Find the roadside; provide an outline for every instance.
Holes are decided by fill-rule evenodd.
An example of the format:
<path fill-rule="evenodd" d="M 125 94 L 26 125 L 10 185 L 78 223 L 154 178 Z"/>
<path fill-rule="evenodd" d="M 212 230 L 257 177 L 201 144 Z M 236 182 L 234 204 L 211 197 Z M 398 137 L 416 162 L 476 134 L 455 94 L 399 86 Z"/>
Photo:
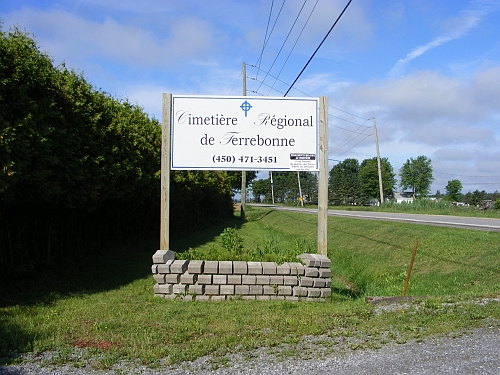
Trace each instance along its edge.
<path fill-rule="evenodd" d="M 293 374 L 300 375 L 319 374 L 343 374 L 347 375 L 362 374 L 380 375 L 393 374 L 500 374 L 500 327 L 492 326 L 443 337 L 430 338 L 420 341 L 413 341 L 403 344 L 391 343 L 379 349 L 363 350 L 349 349 L 347 343 L 341 340 L 338 345 L 327 347 L 320 337 L 310 338 L 308 346 L 303 348 L 301 358 L 285 355 L 287 350 L 286 346 L 271 349 L 265 348 L 228 355 L 221 357 L 206 356 L 195 361 L 173 366 L 163 366 L 153 369 L 124 362 L 119 363 L 110 370 L 102 371 L 85 368 L 77 368 L 67 365 L 42 367 L 44 356 L 38 357 L 23 365 L 0 367 L 0 375 L 25 375 L 29 374 L 50 375 L 60 375 L 64 374 L 85 375 L 135 374 L 150 375 L 170 374 L 174 375 L 187 374 L 220 374 L 261 375 Z"/>

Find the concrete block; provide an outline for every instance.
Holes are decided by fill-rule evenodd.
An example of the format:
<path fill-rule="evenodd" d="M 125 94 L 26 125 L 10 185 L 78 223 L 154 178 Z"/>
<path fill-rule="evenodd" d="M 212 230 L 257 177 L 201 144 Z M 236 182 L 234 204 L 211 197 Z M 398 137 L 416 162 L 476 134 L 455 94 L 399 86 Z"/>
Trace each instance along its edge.
<path fill-rule="evenodd" d="M 249 285 L 235 285 L 235 294 L 238 295 L 248 295 L 249 293 Z"/>
<path fill-rule="evenodd" d="M 277 287 L 275 287 L 268 285 L 264 285 L 263 288 L 263 294 L 266 295 L 276 295 L 277 293 Z"/>
<path fill-rule="evenodd" d="M 313 267 L 306 267 L 305 269 L 304 276 L 309 277 L 317 277 L 319 276 L 319 272 L 317 268 Z"/>
<path fill-rule="evenodd" d="M 285 296 L 280 295 L 276 295 L 274 296 L 270 296 L 270 299 L 273 300 L 279 300 L 283 301 L 285 300 Z"/>
<path fill-rule="evenodd" d="M 204 273 L 207 274 L 217 274 L 218 272 L 218 266 L 219 262 L 217 261 L 205 261 L 204 266 Z"/>
<path fill-rule="evenodd" d="M 178 295 L 174 294 L 165 294 L 164 297 L 165 299 L 170 300 L 176 300 L 178 297 Z"/>
<path fill-rule="evenodd" d="M 200 295 L 204 294 L 205 285 L 195 284 L 191 285 L 189 285 L 188 290 L 189 294 L 194 295 Z"/>
<path fill-rule="evenodd" d="M 157 274 L 158 272 L 158 266 L 159 265 L 155 264 L 151 266 L 151 270 L 153 274 Z"/>
<path fill-rule="evenodd" d="M 297 258 L 301 260 L 303 264 L 307 267 L 318 267 L 321 265 L 321 261 L 317 258 L 316 259 L 315 254 L 310 254 L 304 253 L 297 256 Z"/>
<path fill-rule="evenodd" d="M 249 294 L 252 295 L 262 295 L 263 293 L 263 286 L 261 285 L 250 285 L 249 288 Z"/>
<path fill-rule="evenodd" d="M 298 277 L 296 276 L 283 276 L 283 285 L 294 286 L 298 285 Z"/>
<path fill-rule="evenodd" d="M 289 263 L 291 269 L 290 274 L 291 275 L 295 275 L 300 276 L 304 275 L 304 272 L 305 268 L 303 264 L 296 262 L 292 262 L 294 263 Z"/>
<path fill-rule="evenodd" d="M 227 275 L 223 275 L 217 274 L 216 275 L 212 275 L 212 284 L 217 285 L 223 285 L 227 284 Z"/>
<path fill-rule="evenodd" d="M 319 277 L 322 278 L 330 278 L 331 276 L 331 269 L 327 268 L 321 268 L 317 271 L 319 272 Z"/>
<path fill-rule="evenodd" d="M 155 281 L 159 284 L 164 284 L 165 282 L 165 274 L 154 274 L 153 277 Z"/>
<path fill-rule="evenodd" d="M 170 250 L 157 250 L 153 256 L 152 259 L 154 264 L 159 264 L 164 263 L 168 260 L 175 260 L 175 252 L 174 252 Z"/>
<path fill-rule="evenodd" d="M 224 295 L 212 295 L 210 301 L 213 302 L 221 302 L 226 300 L 226 296 Z"/>
<path fill-rule="evenodd" d="M 306 277 L 302 277 L 301 276 L 299 285 L 303 287 L 312 287 L 314 284 L 314 278 Z"/>
<path fill-rule="evenodd" d="M 153 287 L 153 290 L 155 294 L 161 293 L 159 291 L 159 284 L 155 284 Z"/>
<path fill-rule="evenodd" d="M 242 300 L 255 300 L 256 298 L 256 296 L 254 295 L 243 295 L 242 298 Z"/>
<path fill-rule="evenodd" d="M 256 283 L 256 275 L 241 275 L 242 279 L 242 284 L 247 285 L 255 285 Z"/>
<path fill-rule="evenodd" d="M 331 289 L 329 288 L 321 288 L 320 291 L 320 296 L 324 298 L 326 297 L 330 297 L 331 295 Z"/>
<path fill-rule="evenodd" d="M 219 293 L 222 295 L 234 295 L 235 293 L 235 285 L 220 285 L 220 289 Z"/>
<path fill-rule="evenodd" d="M 189 261 L 187 260 L 174 260 L 172 264 L 170 266 L 170 272 L 172 273 L 179 274 L 183 274 L 187 269 Z"/>
<path fill-rule="evenodd" d="M 326 256 L 318 254 L 318 256 L 320 260 L 321 264 L 320 265 L 321 268 L 330 268 L 331 266 L 331 260 Z"/>
<path fill-rule="evenodd" d="M 278 295 L 281 296 L 288 296 L 292 295 L 292 288 L 291 286 L 287 286 L 281 285 L 283 286 L 278 286 Z"/>
<path fill-rule="evenodd" d="M 245 261 L 233 261 L 233 274 L 240 275 L 242 275 L 247 274 L 248 270 L 247 262 Z"/>
<path fill-rule="evenodd" d="M 168 283 L 172 284 L 176 284 L 180 283 L 180 274 L 169 274 L 165 275 L 165 282 Z"/>
<path fill-rule="evenodd" d="M 200 302 L 208 302 L 210 300 L 210 296 L 208 295 L 196 295 L 195 297 L 195 301 Z"/>
<path fill-rule="evenodd" d="M 326 288 L 330 288 L 331 286 L 332 280 L 330 279 L 325 279 L 325 286 Z"/>
<path fill-rule="evenodd" d="M 218 273 L 228 275 L 233 273 L 233 262 L 231 261 L 219 261 L 219 269 Z"/>
<path fill-rule="evenodd" d="M 293 295 L 299 297 L 306 297 L 308 294 L 308 292 L 307 288 L 299 286 L 295 286 L 297 287 L 293 287 Z"/>
<path fill-rule="evenodd" d="M 212 284 L 212 275 L 208 274 L 202 274 L 198 275 L 198 284 L 207 285 L 208 285 Z"/>
<path fill-rule="evenodd" d="M 325 286 L 325 279 L 317 278 L 315 279 L 314 280 L 313 287 L 318 288 L 324 288 Z"/>
<path fill-rule="evenodd" d="M 232 285 L 238 285 L 242 283 L 242 275 L 227 275 L 227 284 Z"/>
<path fill-rule="evenodd" d="M 256 298 L 256 300 L 264 301 L 265 300 L 270 300 L 270 296 L 268 295 L 257 295 Z"/>
<path fill-rule="evenodd" d="M 187 292 L 187 290 L 188 286 L 184 284 L 174 284 L 173 287 L 173 293 L 176 294 L 182 294 Z"/>
<path fill-rule="evenodd" d="M 258 275 L 262 274 L 262 266 L 261 262 L 249 262 L 247 263 L 248 269 L 247 273 L 250 275 Z"/>
<path fill-rule="evenodd" d="M 189 295 L 189 294 L 187 295 L 181 295 L 179 296 L 179 300 L 186 302 L 193 302 L 194 300 L 194 295 Z"/>
<path fill-rule="evenodd" d="M 163 264 L 158 264 L 158 273 L 161 273 L 166 274 L 171 273 L 170 269 L 171 265 L 174 261 L 175 260 L 168 260 Z"/>
<path fill-rule="evenodd" d="M 263 262 L 261 263 L 262 269 L 262 274 L 267 275 L 276 275 L 277 273 L 277 266 L 275 262 Z"/>
<path fill-rule="evenodd" d="M 269 285 L 270 283 L 270 276 L 268 275 L 257 275 L 256 278 L 256 284 L 259 285 Z"/>
<path fill-rule="evenodd" d="M 321 295 L 321 290 L 318 288 L 308 288 L 308 297 L 320 297 Z"/>
<path fill-rule="evenodd" d="M 274 275 L 270 276 L 270 285 L 283 285 L 283 280 L 284 276 L 283 276 Z"/>
<path fill-rule="evenodd" d="M 200 260 L 191 260 L 188 265 L 188 272 L 191 274 L 202 274 L 203 272 L 204 261 Z"/>
<path fill-rule="evenodd" d="M 186 272 L 180 276 L 180 283 L 185 284 L 192 285 L 190 284 L 195 284 L 197 280 L 197 274 L 191 274 L 187 272 Z"/>
<path fill-rule="evenodd" d="M 277 266 L 277 270 L 276 274 L 279 275 L 290 275 L 291 270 L 290 265 L 289 263 L 284 263 L 282 264 Z"/>
<path fill-rule="evenodd" d="M 207 295 L 218 295 L 219 293 L 219 285 L 205 285 L 205 289 L 204 294 Z"/>
<path fill-rule="evenodd" d="M 299 301 L 299 297 L 295 296 L 286 296 L 285 299 L 287 301 L 297 302 Z"/>

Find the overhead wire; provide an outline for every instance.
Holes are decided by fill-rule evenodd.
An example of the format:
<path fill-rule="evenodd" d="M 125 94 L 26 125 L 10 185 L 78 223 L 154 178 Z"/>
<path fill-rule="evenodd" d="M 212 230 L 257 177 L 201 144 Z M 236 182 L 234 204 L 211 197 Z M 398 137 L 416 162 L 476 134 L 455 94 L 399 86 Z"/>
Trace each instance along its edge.
<path fill-rule="evenodd" d="M 271 65 L 269 69 L 268 67 L 268 71 L 271 71 L 286 43 L 290 35 L 294 28 L 297 21 L 300 16 L 305 5 L 307 0 L 304 0 L 304 2 L 288 33 L 272 64 Z M 267 73 L 263 80 L 264 81 L 265 81 L 268 75 Z M 260 85 L 259 88 L 256 90 L 260 89 Z"/>
<path fill-rule="evenodd" d="M 257 76 L 258 78 L 258 72 L 259 74 L 261 60 L 263 55 L 266 44 L 267 35 L 272 14 L 273 4 L 274 6 L 274 0 L 272 0 L 271 6 L 270 10 L 267 24 L 266 28 L 266 32 L 264 38 L 261 54 L 260 55 L 257 62 L 259 65 L 259 70 L 257 70 L 256 78 Z"/>
<path fill-rule="evenodd" d="M 349 112 L 341 109 L 329 104 L 329 107 L 342 112 L 350 115 L 357 118 L 364 120 L 364 123 L 372 118 L 367 118 L 356 115 Z M 360 126 L 360 124 L 356 123 L 334 115 L 329 112 L 329 116 L 336 118 L 340 120 Z M 274 78 L 280 82 L 288 86 L 288 83 L 274 76 L 270 73 L 266 72 L 271 78 Z M 312 97 L 313 96 L 299 89 L 295 88 L 293 89 L 308 97 Z M 251 79 L 260 83 L 261 81 L 254 77 L 246 77 Z M 257 69 L 256 65 L 248 64 L 246 66 L 252 68 Z M 283 94 L 283 92 L 275 88 L 271 88 L 277 92 Z M 263 83 L 263 86 L 272 87 L 264 83 Z M 258 95 L 267 96 L 260 93 Z M 263 71 L 265 70 L 260 69 Z"/>
<path fill-rule="evenodd" d="M 267 41 L 265 41 L 263 49 L 260 57 L 259 58 L 260 61 L 262 61 L 263 53 L 270 39 L 275 27 L 278 20 L 280 16 L 282 10 L 285 3 L 285 0 L 283 0 L 283 2 L 276 18 L 272 28 L 267 39 Z M 260 62 L 259 64 L 259 70 L 257 71 L 257 75 L 260 69 Z"/>
<path fill-rule="evenodd" d="M 305 70 L 316 54 L 333 29 L 336 25 L 342 16 L 345 12 L 352 1 L 353 0 L 349 0 L 347 4 L 342 11 L 332 26 L 323 39 L 309 59 L 301 71 L 286 92 L 284 96 L 286 96 L 290 90 L 295 84 Z"/>
<path fill-rule="evenodd" d="M 320 0 L 316 0 L 316 2 L 311 11 L 299 34 L 287 57 L 276 77 L 272 87 L 273 88 L 287 63 L 291 55 L 294 50 L 296 45 L 301 37 L 303 32 L 311 17 L 319 1 Z M 271 89 L 268 94 L 269 95 Z"/>

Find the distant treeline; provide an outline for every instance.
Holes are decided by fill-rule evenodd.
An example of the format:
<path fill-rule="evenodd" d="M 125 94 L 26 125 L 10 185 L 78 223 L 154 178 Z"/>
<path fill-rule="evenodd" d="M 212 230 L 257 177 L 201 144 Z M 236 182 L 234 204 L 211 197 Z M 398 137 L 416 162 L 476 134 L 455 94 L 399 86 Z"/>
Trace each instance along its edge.
<path fill-rule="evenodd" d="M 127 240 L 148 230 L 157 230 L 159 225 L 161 127 L 157 120 L 151 118 L 139 107 L 124 100 L 118 100 L 88 83 L 83 76 L 63 66 L 56 67 L 49 56 L 40 51 L 36 43 L 29 35 L 16 29 L 5 32 L 0 29 L 0 274 L 28 270 L 41 265 L 77 259 L 92 251 L 104 249 L 103 244 Z M 208 222 L 212 223 L 232 215 L 231 182 L 226 172 L 185 172 L 171 173 L 171 233 L 185 231 Z"/>

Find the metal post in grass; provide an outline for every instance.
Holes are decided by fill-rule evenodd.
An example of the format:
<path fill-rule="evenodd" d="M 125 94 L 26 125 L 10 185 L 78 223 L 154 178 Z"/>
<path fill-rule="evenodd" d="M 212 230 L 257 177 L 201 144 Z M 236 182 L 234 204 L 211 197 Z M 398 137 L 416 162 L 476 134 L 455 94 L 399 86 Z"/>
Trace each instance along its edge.
<path fill-rule="evenodd" d="M 319 159 L 318 204 L 318 253 L 327 256 L 327 228 L 328 192 L 328 96 L 321 96 L 319 102 Z"/>
<path fill-rule="evenodd" d="M 413 252 L 411 261 L 408 269 L 407 276 L 405 282 L 404 288 L 402 296 L 405 296 L 407 288 L 411 274 L 412 269 L 418 245 L 418 241 L 417 240 L 413 251 Z"/>

